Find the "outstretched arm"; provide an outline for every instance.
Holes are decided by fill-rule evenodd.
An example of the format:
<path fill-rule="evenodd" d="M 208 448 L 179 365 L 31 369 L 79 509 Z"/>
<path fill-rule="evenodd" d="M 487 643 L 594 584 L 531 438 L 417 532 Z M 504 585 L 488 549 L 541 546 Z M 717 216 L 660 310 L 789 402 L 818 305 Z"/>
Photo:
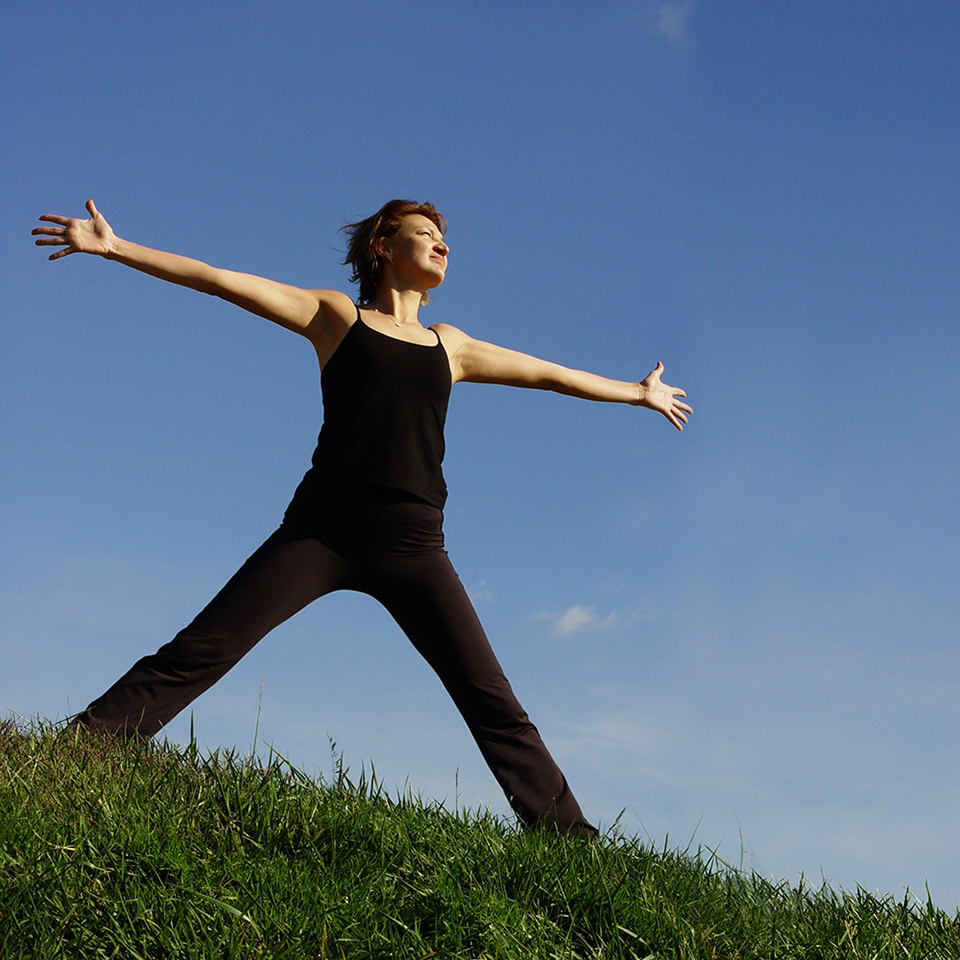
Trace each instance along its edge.
<path fill-rule="evenodd" d="M 52 261 L 74 253 L 86 253 L 114 260 L 155 277 L 219 297 L 316 341 L 322 334 L 323 306 L 333 304 L 344 309 L 337 299 L 350 300 L 346 296 L 333 291 L 307 290 L 253 275 L 213 267 L 199 260 L 149 248 L 117 237 L 91 198 L 86 205 L 90 219 L 79 219 L 47 214 L 38 219 L 58 226 L 34 228 L 32 234 L 41 238 L 35 241 L 38 246 L 57 246 L 62 248 L 48 256 Z"/>
<path fill-rule="evenodd" d="M 547 390 L 595 401 L 619 402 L 646 407 L 662 414 L 681 432 L 692 411 L 691 407 L 679 399 L 686 396 L 684 390 L 664 384 L 660 378 L 664 368 L 661 362 L 642 382 L 618 381 L 587 372 L 570 368 L 525 354 L 471 338 L 456 328 L 438 324 L 436 328 L 442 336 L 451 361 L 451 370 L 454 381 L 482 382 Z"/>

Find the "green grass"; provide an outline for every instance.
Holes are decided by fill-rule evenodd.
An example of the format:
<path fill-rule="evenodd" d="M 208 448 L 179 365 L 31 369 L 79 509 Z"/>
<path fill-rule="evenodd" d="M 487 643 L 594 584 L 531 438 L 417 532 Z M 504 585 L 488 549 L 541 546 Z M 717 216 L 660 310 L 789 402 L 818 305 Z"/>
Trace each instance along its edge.
<path fill-rule="evenodd" d="M 454 814 L 410 797 L 390 798 L 371 779 L 336 768 L 330 783 L 309 779 L 277 758 L 266 764 L 224 752 L 206 756 L 164 745 L 117 743 L 93 735 L 0 725 L 0 958 L 330 958 L 697 958 L 960 958 L 960 922 L 923 902 L 779 884 L 727 867 L 707 852 L 653 850 L 637 840 L 611 834 L 596 843 L 521 831 L 485 814 Z"/>

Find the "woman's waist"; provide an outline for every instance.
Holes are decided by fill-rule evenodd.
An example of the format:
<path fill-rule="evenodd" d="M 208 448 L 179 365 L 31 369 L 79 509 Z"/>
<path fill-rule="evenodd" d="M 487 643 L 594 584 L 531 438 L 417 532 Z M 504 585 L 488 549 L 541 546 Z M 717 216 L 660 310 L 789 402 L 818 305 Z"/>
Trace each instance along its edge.
<path fill-rule="evenodd" d="M 422 500 L 442 510 L 446 502 L 447 490 L 440 458 L 425 458 L 412 449 L 383 450 L 380 455 L 357 458 L 337 455 L 320 443 L 313 456 L 312 465 L 300 485 L 307 492 L 321 486 L 335 487 L 345 496 L 364 498 L 376 497 L 401 499 L 405 497 Z"/>
<path fill-rule="evenodd" d="M 373 552 L 400 554 L 420 553 L 444 548 L 442 509 L 410 491 L 387 487 L 327 481 L 307 474 L 285 513 L 282 527 L 288 534 L 318 539 L 345 556 L 361 559 Z"/>

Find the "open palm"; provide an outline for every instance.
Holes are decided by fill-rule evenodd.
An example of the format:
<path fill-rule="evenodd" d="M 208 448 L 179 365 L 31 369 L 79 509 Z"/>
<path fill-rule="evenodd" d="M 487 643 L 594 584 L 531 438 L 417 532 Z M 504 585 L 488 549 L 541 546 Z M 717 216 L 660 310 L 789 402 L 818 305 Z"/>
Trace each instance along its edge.
<path fill-rule="evenodd" d="M 687 423 L 687 415 L 693 412 L 692 407 L 676 398 L 687 396 L 684 390 L 664 384 L 660 378 L 664 368 L 662 363 L 658 362 L 656 368 L 641 382 L 644 392 L 640 404 L 663 414 L 678 430 L 683 431 L 683 424 Z"/>
<path fill-rule="evenodd" d="M 48 214 L 38 217 L 42 221 L 59 224 L 55 227 L 36 227 L 31 234 L 42 238 L 35 241 L 37 246 L 60 246 L 64 248 L 51 254 L 48 259 L 53 260 L 78 252 L 103 255 L 110 252 L 115 235 L 109 224 L 96 208 L 94 202 L 91 198 L 86 204 L 86 209 L 90 215 L 90 219 L 77 219 Z"/>

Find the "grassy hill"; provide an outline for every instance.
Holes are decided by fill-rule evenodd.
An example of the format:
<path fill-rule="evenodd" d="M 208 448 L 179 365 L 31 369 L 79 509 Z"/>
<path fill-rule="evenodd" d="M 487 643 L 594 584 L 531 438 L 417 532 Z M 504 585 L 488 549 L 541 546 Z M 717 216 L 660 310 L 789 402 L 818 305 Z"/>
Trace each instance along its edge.
<path fill-rule="evenodd" d="M 0 958 L 142 958 L 490 958 L 739 958 L 951 958 L 960 958 L 959 923 L 928 903 L 777 884 L 728 868 L 706 853 L 649 849 L 634 839 L 611 835 L 596 843 L 521 832 L 487 815 L 452 814 L 409 797 L 392 799 L 364 775 L 353 780 L 341 769 L 329 784 L 307 778 L 278 759 L 266 766 L 231 754 L 204 755 L 163 745 L 115 743 L 93 736 L 0 726 Z"/>

